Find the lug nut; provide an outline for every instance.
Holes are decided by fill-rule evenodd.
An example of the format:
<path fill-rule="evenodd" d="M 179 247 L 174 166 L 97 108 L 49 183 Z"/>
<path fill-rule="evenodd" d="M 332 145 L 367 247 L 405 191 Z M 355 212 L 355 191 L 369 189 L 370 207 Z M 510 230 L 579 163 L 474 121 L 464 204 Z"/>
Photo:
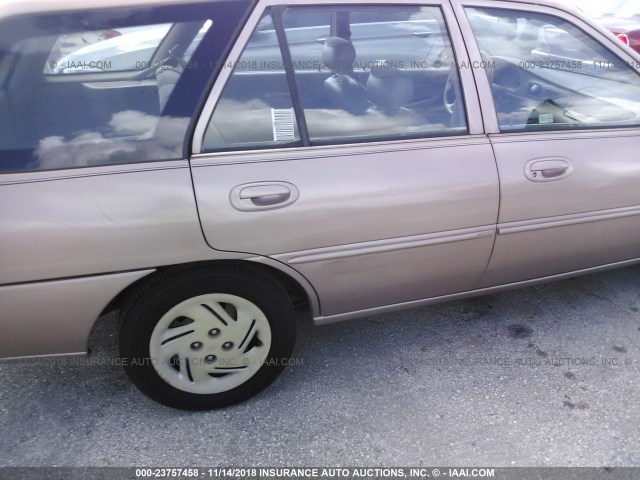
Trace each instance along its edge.
<path fill-rule="evenodd" d="M 209 331 L 209 335 L 213 337 L 214 337 L 218 336 L 221 332 L 220 329 L 214 328 Z"/>
<path fill-rule="evenodd" d="M 211 364 L 215 363 L 215 362 L 217 359 L 218 358 L 214 355 L 209 355 L 205 357 L 205 359 L 206 363 Z"/>
<path fill-rule="evenodd" d="M 202 347 L 202 343 L 200 342 L 195 342 L 191 344 L 191 349 L 194 350 L 198 350 Z"/>
<path fill-rule="evenodd" d="M 222 345 L 222 347 L 223 349 L 228 350 L 232 349 L 234 345 L 233 344 L 232 342 L 227 342 Z"/>

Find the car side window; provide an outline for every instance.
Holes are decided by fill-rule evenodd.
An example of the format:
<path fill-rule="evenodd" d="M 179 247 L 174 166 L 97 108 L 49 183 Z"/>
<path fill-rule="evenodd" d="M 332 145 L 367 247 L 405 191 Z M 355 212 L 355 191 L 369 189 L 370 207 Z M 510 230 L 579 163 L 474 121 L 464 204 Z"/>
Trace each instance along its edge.
<path fill-rule="evenodd" d="M 158 47 L 167 34 L 173 24 L 148 25 L 135 27 L 111 28 L 95 31 L 86 31 L 69 33 L 58 36 L 43 69 L 43 73 L 49 75 L 65 75 L 77 73 L 93 73 L 141 70 L 150 66 L 151 60 Z"/>
<path fill-rule="evenodd" d="M 59 14 L 42 14 L 5 19 L 0 27 L 0 173 L 37 171 L 179 159 L 186 158 L 185 140 L 190 121 L 224 51 L 247 7 L 247 3 L 224 1 L 220 2 L 123 9 L 107 9 L 89 13 L 68 13 L 61 22 Z"/>
<path fill-rule="evenodd" d="M 226 65 L 234 69 L 213 112 L 203 143 L 205 152 L 235 149 L 255 149 L 303 145 L 299 128 L 307 128 L 310 145 L 380 141 L 467 133 L 467 126 L 462 91 L 448 34 L 441 10 L 437 7 L 387 6 L 330 6 L 306 7 L 287 7 L 281 15 L 285 45 L 280 45 L 271 12 L 265 15 L 235 65 Z M 290 69 L 285 68 L 281 47 L 291 56 Z M 295 81 L 297 97 L 293 98 L 290 86 Z M 300 125 L 296 112 L 304 114 L 304 124 Z M 294 100 L 299 102 L 299 109 L 294 108 Z"/>
<path fill-rule="evenodd" d="M 174 26 L 173 22 L 164 24 L 146 25 L 134 27 L 112 28 L 96 31 L 86 31 L 62 35 L 58 36 L 43 69 L 43 73 L 49 75 L 65 75 L 81 73 L 106 73 L 144 70 L 153 66 L 153 58 L 162 42 Z M 212 20 L 207 20 L 182 55 L 182 60 L 187 64 L 212 24 Z"/>
<path fill-rule="evenodd" d="M 222 149 L 272 148 L 289 144 L 298 144 L 300 139 L 290 91 L 279 45 L 271 14 L 268 10 L 257 26 L 240 58 L 232 65 L 228 63 L 227 68 L 233 68 L 233 72 L 225 87 L 216 107 L 206 132 L 203 144 L 205 150 Z"/>
<path fill-rule="evenodd" d="M 486 8 L 467 8 L 467 14 L 486 66 L 501 131 L 527 131 L 588 128 L 623 127 L 640 125 L 640 76 L 632 67 L 579 28 L 558 17 L 532 12 Z"/>
<path fill-rule="evenodd" d="M 284 13 L 283 21 L 291 51 L 296 78 L 312 144 L 376 141 L 462 133 L 466 133 L 466 121 L 459 80 L 446 27 L 441 10 L 435 7 L 389 6 L 346 7 L 291 7 Z M 313 42 L 302 43 L 299 38 L 301 29 L 294 27 L 306 17 L 315 16 L 325 12 L 324 36 Z"/>

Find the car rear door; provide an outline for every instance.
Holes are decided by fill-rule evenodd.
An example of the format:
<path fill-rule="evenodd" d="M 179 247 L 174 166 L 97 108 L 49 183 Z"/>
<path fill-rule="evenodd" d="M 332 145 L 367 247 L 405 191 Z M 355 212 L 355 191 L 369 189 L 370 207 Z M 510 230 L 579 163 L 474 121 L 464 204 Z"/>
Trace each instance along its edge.
<path fill-rule="evenodd" d="M 273 257 L 302 273 L 316 288 L 324 318 L 474 289 L 486 267 L 493 247 L 498 206 L 498 178 L 492 148 L 484 133 L 471 70 L 455 66 L 468 60 L 449 2 L 409 2 L 394 6 L 355 1 L 346 6 L 332 2 L 315 1 L 290 7 L 260 4 L 247 24 L 216 83 L 196 129 L 191 164 L 196 195 L 204 233 L 212 248 Z M 355 60 L 342 53 L 354 50 Z"/>
<path fill-rule="evenodd" d="M 565 273 L 640 257 L 640 163 L 637 153 L 640 149 L 640 77 L 636 70 L 638 59 L 604 30 L 593 27 L 579 15 L 549 7 L 485 1 L 460 1 L 454 3 L 472 57 L 487 62 L 487 68 L 478 68 L 476 74 L 487 128 L 495 151 L 501 182 L 501 201 L 496 247 L 481 286 L 490 286 Z"/>

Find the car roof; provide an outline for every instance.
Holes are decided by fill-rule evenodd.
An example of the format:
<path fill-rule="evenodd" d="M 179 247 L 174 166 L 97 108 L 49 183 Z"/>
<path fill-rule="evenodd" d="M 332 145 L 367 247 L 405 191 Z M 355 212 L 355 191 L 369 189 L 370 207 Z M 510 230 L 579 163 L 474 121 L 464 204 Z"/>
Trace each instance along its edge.
<path fill-rule="evenodd" d="M 175 4 L 178 0 L 62 0 L 58 0 L 54 3 L 50 0 L 0 0 L 0 15 L 4 17 L 41 12 L 58 12 L 84 10 L 99 10 L 104 9 L 149 6 L 158 6 Z M 554 0 L 489 0 L 493 1 L 504 1 L 515 4 L 549 6 L 574 13 L 579 11 L 572 5 Z M 245 3 L 250 0 L 192 0 L 193 3 L 209 3 L 221 1 L 243 2 Z M 451 0 L 453 4 L 464 3 L 464 0 Z M 297 4 L 306 3 L 299 0 L 291 2 Z M 314 0 L 309 0 L 310 4 Z"/>
<path fill-rule="evenodd" d="M 72 0 L 57 0 L 55 3 L 50 0 L 0 0 L 0 15 L 4 17 L 33 13 L 44 12 L 58 12 L 85 10 L 100 10 L 116 8 L 137 7 L 147 7 L 169 5 L 181 3 L 179 0 Z M 230 2 L 247 3 L 248 0 L 192 0 L 188 3 L 199 3 L 208 4 L 221 1 Z"/>

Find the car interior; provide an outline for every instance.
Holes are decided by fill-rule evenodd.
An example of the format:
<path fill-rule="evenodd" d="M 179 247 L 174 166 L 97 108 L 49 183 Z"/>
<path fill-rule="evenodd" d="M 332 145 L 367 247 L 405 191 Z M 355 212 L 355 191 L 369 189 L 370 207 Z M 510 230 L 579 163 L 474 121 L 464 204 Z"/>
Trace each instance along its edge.
<path fill-rule="evenodd" d="M 452 67 L 453 57 L 443 20 L 429 12 L 425 14 L 409 7 L 379 7 L 374 9 L 334 8 L 289 8 L 283 20 L 296 78 L 296 85 L 313 145 L 408 138 L 466 132 L 466 122 L 456 69 Z M 236 69 L 229 81 L 215 111 L 204 142 L 207 151 L 243 148 L 281 147 L 283 142 L 274 142 L 271 110 L 292 109 L 292 100 L 284 68 L 261 69 L 259 60 L 265 58 L 267 44 L 271 45 L 270 57 L 280 56 L 276 64 L 282 65 L 282 58 L 277 51 L 277 38 L 269 17 L 265 17 L 254 34 L 240 60 L 242 66 L 259 64 L 257 69 Z M 311 24 L 320 20 L 325 25 L 287 28 L 291 25 Z M 447 87 L 454 98 L 449 104 L 445 100 Z M 300 145 L 299 135 L 286 142 Z"/>
<path fill-rule="evenodd" d="M 521 131 L 575 128 L 588 128 L 592 126 L 623 126 L 638 123 L 640 113 L 636 100 L 640 95 L 638 75 L 620 59 L 579 29 L 558 18 L 527 12 L 492 9 L 470 9 L 469 18 L 485 61 L 501 129 L 511 131 Z"/>
<path fill-rule="evenodd" d="M 404 6 L 346 7 L 290 7 L 282 15 L 288 50 L 295 73 L 295 85 L 309 132 L 311 145 L 380 141 L 466 133 L 463 96 L 445 22 L 439 9 Z M 8 171 L 30 165 L 33 170 L 177 158 L 183 158 L 184 135 L 193 113 L 178 115 L 181 99 L 172 99 L 176 86 L 186 73 L 198 76 L 205 84 L 211 69 L 189 69 L 187 52 L 208 20 L 175 22 L 157 48 L 145 70 L 49 75 L 46 67 L 62 31 L 74 31 L 66 25 L 2 48 L 0 59 L 0 112 L 2 169 Z M 486 64 L 501 128 L 510 131 L 593 126 L 622 126 L 638 123 L 638 74 L 583 32 L 556 17 L 498 9 L 469 9 L 469 17 Z M 272 16 L 268 11 L 251 38 L 225 88 L 204 138 L 205 152 L 301 145 L 288 78 Z"/>
<path fill-rule="evenodd" d="M 165 159 L 183 158 L 184 136 L 193 113 L 184 107 L 185 113 L 181 116 L 179 100 L 169 112 L 168 103 L 179 79 L 185 76 L 185 51 L 199 40 L 198 32 L 212 20 L 206 19 L 175 22 L 156 49 L 151 59 L 144 59 L 148 67 L 119 71 L 88 71 L 69 74 L 53 74 L 49 64 L 53 51 L 59 50 L 60 38 L 77 31 L 72 18 L 67 25 L 50 25 L 41 21 L 37 27 L 42 33 L 11 44 L 0 51 L 0 71 L 5 72 L 4 78 L 0 78 L 0 127 L 3 132 L 0 142 L 0 154 L 3 171 L 56 169 L 117 163 L 129 163 Z M 202 69 L 201 74 L 192 69 L 189 74 L 204 86 L 212 69 Z M 218 60 L 212 51 L 212 64 Z M 10 37 L 1 44 L 10 44 Z M 33 24 L 24 28 L 34 30 Z"/>

